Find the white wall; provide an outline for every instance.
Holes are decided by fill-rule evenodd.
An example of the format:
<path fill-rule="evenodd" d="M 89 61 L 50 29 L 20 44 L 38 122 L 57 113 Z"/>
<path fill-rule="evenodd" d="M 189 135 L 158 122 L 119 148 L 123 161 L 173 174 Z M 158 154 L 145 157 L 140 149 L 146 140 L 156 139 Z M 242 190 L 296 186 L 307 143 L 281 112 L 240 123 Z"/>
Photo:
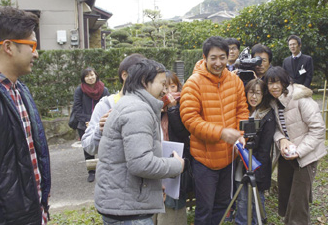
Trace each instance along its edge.
<path fill-rule="evenodd" d="M 41 11 L 39 28 L 40 32 L 40 46 L 41 50 L 67 49 L 70 49 L 70 30 L 75 29 L 78 27 L 77 21 L 76 0 L 13 0 L 14 6 L 17 3 L 19 9 L 28 10 L 37 10 Z M 57 43 L 57 30 L 66 30 L 67 37 L 67 41 L 65 44 L 61 45 Z"/>

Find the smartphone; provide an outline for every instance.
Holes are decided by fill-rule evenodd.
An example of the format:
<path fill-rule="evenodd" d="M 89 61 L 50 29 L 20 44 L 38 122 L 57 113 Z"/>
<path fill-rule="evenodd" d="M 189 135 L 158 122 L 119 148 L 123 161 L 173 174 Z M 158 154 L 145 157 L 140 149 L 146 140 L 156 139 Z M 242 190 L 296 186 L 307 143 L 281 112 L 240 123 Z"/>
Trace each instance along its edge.
<path fill-rule="evenodd" d="M 241 120 L 239 125 L 241 131 L 242 129 L 245 133 L 244 134 L 245 137 L 249 137 L 255 135 L 260 128 L 260 119 L 255 119 L 252 117 L 250 117 L 249 120 Z"/>

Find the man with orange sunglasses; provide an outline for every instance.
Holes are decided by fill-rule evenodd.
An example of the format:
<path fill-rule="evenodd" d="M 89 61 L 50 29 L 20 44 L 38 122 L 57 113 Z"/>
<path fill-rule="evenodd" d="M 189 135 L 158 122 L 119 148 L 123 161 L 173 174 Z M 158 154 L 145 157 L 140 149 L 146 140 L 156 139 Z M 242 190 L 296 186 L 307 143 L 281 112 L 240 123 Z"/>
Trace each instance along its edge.
<path fill-rule="evenodd" d="M 48 199 L 51 184 L 49 152 L 44 130 L 40 117 L 33 99 L 27 87 L 17 79 L 31 72 L 34 61 L 38 58 L 38 52 L 36 51 L 37 41 L 35 35 L 34 30 L 38 24 L 38 17 L 33 14 L 11 7 L 0 7 L 0 224 L 47 224 L 48 206 Z"/>

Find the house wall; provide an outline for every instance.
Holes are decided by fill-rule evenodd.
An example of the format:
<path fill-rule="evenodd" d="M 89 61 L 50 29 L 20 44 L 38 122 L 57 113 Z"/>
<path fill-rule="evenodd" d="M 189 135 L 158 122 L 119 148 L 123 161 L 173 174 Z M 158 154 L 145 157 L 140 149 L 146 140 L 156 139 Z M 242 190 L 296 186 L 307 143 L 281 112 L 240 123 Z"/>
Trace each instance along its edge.
<path fill-rule="evenodd" d="M 13 2 L 15 6 L 17 2 L 18 9 L 29 10 L 38 10 L 41 12 L 40 15 L 39 32 L 40 30 L 40 49 L 44 50 L 65 49 L 71 49 L 70 38 L 70 31 L 78 27 L 76 0 L 15 0 L 11 2 Z M 66 34 L 67 42 L 61 45 L 57 43 L 57 30 L 65 30 Z"/>

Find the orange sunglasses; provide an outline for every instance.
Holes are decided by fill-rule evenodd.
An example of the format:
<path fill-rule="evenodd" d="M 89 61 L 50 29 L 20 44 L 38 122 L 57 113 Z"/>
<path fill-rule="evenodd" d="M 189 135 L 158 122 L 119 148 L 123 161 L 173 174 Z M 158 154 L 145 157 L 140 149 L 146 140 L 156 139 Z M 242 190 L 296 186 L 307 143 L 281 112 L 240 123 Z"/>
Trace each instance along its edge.
<path fill-rule="evenodd" d="M 36 49 L 37 45 L 37 43 L 38 42 L 29 40 L 21 39 L 10 39 L 8 40 L 16 43 L 21 44 L 31 45 L 32 47 L 32 53 L 34 53 Z M 0 44 L 3 44 L 4 41 L 1 41 Z"/>

